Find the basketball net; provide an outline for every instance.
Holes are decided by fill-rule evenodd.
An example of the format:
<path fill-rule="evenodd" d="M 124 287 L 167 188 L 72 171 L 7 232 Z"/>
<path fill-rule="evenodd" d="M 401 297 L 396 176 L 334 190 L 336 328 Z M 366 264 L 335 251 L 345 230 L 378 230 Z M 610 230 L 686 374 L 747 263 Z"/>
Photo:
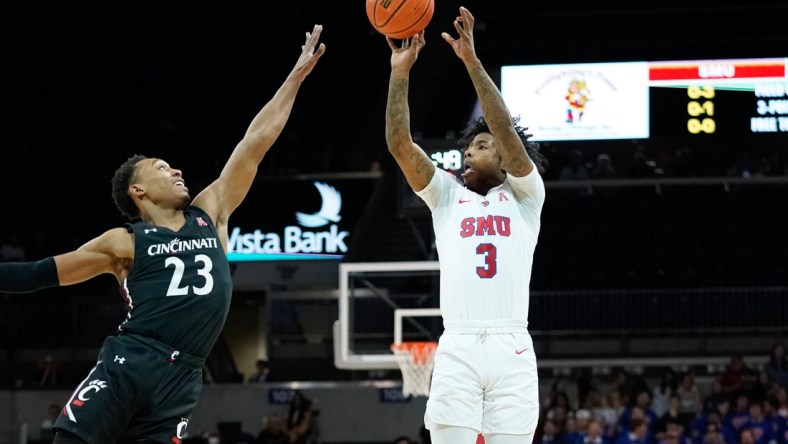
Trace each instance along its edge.
<path fill-rule="evenodd" d="M 435 353 L 438 343 L 436 342 L 404 342 L 400 343 L 393 343 L 390 348 L 394 354 L 403 375 L 403 396 L 426 396 L 429 394 Z"/>

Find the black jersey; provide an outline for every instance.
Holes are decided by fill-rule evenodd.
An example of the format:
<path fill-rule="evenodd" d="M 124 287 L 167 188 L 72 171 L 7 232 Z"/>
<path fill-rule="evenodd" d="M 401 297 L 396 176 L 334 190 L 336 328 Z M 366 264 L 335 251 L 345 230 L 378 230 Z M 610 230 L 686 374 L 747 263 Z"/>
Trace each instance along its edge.
<path fill-rule="evenodd" d="M 129 225 L 127 230 L 134 233 L 135 255 L 131 270 L 122 285 L 121 290 L 126 299 L 127 319 L 118 327 L 121 333 L 137 334 L 154 339 L 177 350 L 205 358 L 210 351 L 224 324 L 229 309 L 232 291 L 232 280 L 227 259 L 214 223 L 202 209 L 190 206 L 184 212 L 186 223 L 179 231 L 140 222 Z"/>

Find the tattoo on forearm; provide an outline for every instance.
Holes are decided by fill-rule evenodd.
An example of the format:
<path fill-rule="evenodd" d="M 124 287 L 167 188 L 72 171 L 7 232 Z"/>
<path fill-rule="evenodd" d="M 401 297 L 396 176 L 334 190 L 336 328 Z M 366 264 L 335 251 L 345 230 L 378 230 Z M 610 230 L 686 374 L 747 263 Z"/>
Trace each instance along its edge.
<path fill-rule="evenodd" d="M 408 78 L 391 78 L 389 86 L 389 91 L 386 112 L 386 139 L 389 147 L 398 146 L 410 140 L 410 118 L 407 100 L 408 82 Z"/>
<path fill-rule="evenodd" d="M 481 65 L 470 70 L 470 75 L 477 92 L 484 114 L 486 120 L 491 127 L 500 127 L 504 125 L 511 126 L 511 118 L 499 90 L 487 74 Z"/>
<path fill-rule="evenodd" d="M 482 107 L 483 114 L 488 125 L 493 133 L 501 133 L 504 128 L 511 128 L 513 124 L 511 116 L 499 90 L 482 66 L 478 66 L 468 70 Z M 528 166 L 530 161 L 525 153 L 524 148 L 520 143 L 502 143 L 500 147 L 507 152 L 505 158 L 508 162 L 507 166 L 509 170 L 520 169 Z"/>

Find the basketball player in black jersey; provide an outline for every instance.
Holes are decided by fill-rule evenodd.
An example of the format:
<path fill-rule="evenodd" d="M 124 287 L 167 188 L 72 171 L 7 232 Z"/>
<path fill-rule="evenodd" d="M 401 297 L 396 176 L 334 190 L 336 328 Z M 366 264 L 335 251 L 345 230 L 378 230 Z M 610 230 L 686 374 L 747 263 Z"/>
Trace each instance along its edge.
<path fill-rule="evenodd" d="M 245 197 L 255 177 L 258 165 L 283 129 L 300 86 L 325 51 L 324 43 L 317 44 L 323 27 L 318 25 L 308 34 L 297 63 L 275 95 L 253 119 L 245 135 L 230 156 L 219 177 L 192 200 L 182 173 L 161 159 L 133 156 L 117 170 L 113 179 L 113 197 L 121 212 L 137 222 L 122 228 L 111 229 L 74 251 L 36 262 L 0 264 L 0 292 L 31 292 L 42 288 L 79 283 L 104 273 L 116 275 L 129 313 L 116 334 L 107 338 L 100 352 L 97 364 L 72 394 L 55 424 L 56 436 L 53 444 L 165 443 L 179 444 L 201 391 L 203 363 L 225 322 L 232 290 L 232 282 L 225 253 L 228 239 L 228 218 Z"/>

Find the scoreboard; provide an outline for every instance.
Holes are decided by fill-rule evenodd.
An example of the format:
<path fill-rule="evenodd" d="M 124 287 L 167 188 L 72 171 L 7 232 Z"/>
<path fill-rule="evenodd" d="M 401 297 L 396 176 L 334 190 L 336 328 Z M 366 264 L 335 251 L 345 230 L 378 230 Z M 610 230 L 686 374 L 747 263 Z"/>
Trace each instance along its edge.
<path fill-rule="evenodd" d="M 501 88 L 503 96 L 513 115 L 519 115 L 534 134 L 533 141 L 640 139 L 665 136 L 694 135 L 700 136 L 717 134 L 738 136 L 763 133 L 788 134 L 788 77 L 786 73 L 786 58 L 675 61 L 504 66 L 501 73 Z"/>
<path fill-rule="evenodd" d="M 721 134 L 734 137 L 748 134 L 773 133 L 788 134 L 788 80 L 786 76 L 786 58 L 773 59 L 750 59 L 672 62 L 651 62 L 649 70 L 649 84 L 652 90 L 652 97 L 659 99 L 659 88 L 678 88 L 686 92 L 686 131 L 690 134 Z M 654 108 L 669 114 L 671 103 L 666 101 L 661 108 Z M 651 118 L 658 121 L 662 115 L 656 114 Z M 675 128 L 659 128 L 665 132 Z"/>
<path fill-rule="evenodd" d="M 591 149 L 614 152 L 621 147 L 628 153 L 632 141 L 639 143 L 652 140 L 663 146 L 688 146 L 701 158 L 726 162 L 718 159 L 726 149 L 736 154 L 744 147 L 751 148 L 788 149 L 788 58 L 699 60 L 503 66 L 501 70 L 501 92 L 513 116 L 519 116 L 521 125 L 527 127 L 533 141 L 571 143 L 571 149 Z M 450 171 L 462 169 L 462 148 L 447 140 L 430 140 L 419 142 L 437 166 Z M 480 113 L 478 103 L 474 114 Z"/>

